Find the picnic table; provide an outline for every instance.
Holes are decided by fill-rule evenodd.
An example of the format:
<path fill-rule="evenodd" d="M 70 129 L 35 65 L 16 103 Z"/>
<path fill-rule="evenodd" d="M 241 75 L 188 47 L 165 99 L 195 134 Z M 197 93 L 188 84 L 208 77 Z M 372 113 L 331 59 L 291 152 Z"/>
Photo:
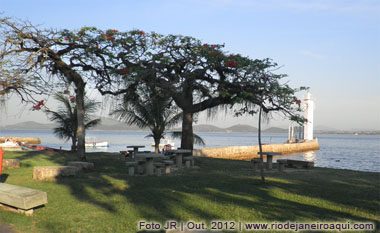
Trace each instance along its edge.
<path fill-rule="evenodd" d="M 262 155 L 260 154 L 265 155 L 266 155 L 267 159 L 267 170 L 271 170 L 272 168 L 272 163 L 274 154 L 275 155 L 282 155 L 282 153 L 280 152 L 261 152 L 263 153 L 257 152 L 257 154 Z"/>
<path fill-rule="evenodd" d="M 148 152 L 150 153 L 139 153 L 135 154 L 135 158 L 142 159 L 146 160 L 145 161 L 145 165 L 146 169 L 145 170 L 147 175 L 153 175 L 154 171 L 153 160 L 155 158 L 164 158 L 165 156 L 161 154 L 156 154 L 152 152 Z"/>
<path fill-rule="evenodd" d="M 176 158 L 176 164 L 178 168 L 181 168 L 182 166 L 182 161 L 183 155 L 189 154 L 190 155 L 192 154 L 192 150 L 188 149 L 179 149 L 175 150 L 170 150 L 166 152 L 175 154 Z"/>
<path fill-rule="evenodd" d="M 140 145 L 130 145 L 132 146 L 127 146 L 127 148 L 133 148 L 133 151 L 132 158 L 134 158 L 134 156 L 137 152 L 138 154 L 138 150 L 139 148 L 143 148 L 146 146 Z"/>

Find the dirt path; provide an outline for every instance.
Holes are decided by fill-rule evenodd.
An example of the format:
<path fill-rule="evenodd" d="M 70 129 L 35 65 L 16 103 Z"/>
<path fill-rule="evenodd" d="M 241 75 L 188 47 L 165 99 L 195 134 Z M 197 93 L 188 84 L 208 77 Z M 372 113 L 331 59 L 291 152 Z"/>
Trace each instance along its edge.
<path fill-rule="evenodd" d="M 11 229 L 11 225 L 7 224 L 1 224 L 0 222 L 0 232 L 3 233 L 16 233 Z"/>

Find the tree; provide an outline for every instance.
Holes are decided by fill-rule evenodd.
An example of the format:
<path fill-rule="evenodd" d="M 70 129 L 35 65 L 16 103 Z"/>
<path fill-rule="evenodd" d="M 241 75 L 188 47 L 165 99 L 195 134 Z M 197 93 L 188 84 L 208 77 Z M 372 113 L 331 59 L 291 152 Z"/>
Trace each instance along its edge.
<path fill-rule="evenodd" d="M 102 94 L 111 94 L 116 96 L 122 94 L 132 95 L 138 85 L 154 83 L 158 87 L 168 93 L 183 112 L 182 123 L 182 133 L 181 148 L 192 149 L 194 144 L 193 129 L 193 114 L 219 106 L 230 104 L 232 105 L 244 96 L 240 93 L 254 92 L 256 80 L 254 76 L 246 76 L 246 69 L 254 65 L 257 70 L 261 68 L 256 63 L 239 55 L 226 54 L 221 50 L 223 46 L 203 44 L 198 40 L 190 37 L 169 35 L 163 36 L 156 33 L 147 34 L 138 30 L 125 33 L 115 33 L 109 29 L 97 40 L 102 41 L 106 37 L 109 45 L 89 50 L 102 66 L 96 70 L 97 87 Z M 101 67 L 113 67 L 107 71 L 101 70 Z"/>
<path fill-rule="evenodd" d="M 283 74 L 277 74 L 273 73 L 278 69 L 276 63 L 273 63 L 270 59 L 266 59 L 261 62 L 261 69 L 259 72 L 255 71 L 257 79 L 257 87 L 254 98 L 250 93 L 246 93 L 246 98 L 242 99 L 240 103 L 242 107 L 235 111 L 235 115 L 239 116 L 247 113 L 251 115 L 258 114 L 258 139 L 261 164 L 260 165 L 260 173 L 262 182 L 265 182 L 263 162 L 263 158 L 261 136 L 261 124 L 263 116 L 267 121 L 270 117 L 270 114 L 274 112 L 280 113 L 291 120 L 301 124 L 307 120 L 301 116 L 300 102 L 295 95 L 298 91 L 309 89 L 305 87 L 291 88 L 287 83 L 283 84 L 279 81 L 287 76 Z"/>
<path fill-rule="evenodd" d="M 93 42 L 91 34 L 94 28 L 83 28 L 79 31 L 75 31 L 46 29 L 41 29 L 27 21 L 14 20 L 14 19 L 4 17 L 0 19 L 0 55 L 1 59 L 8 61 L 12 64 L 6 69 L 16 67 L 16 71 L 26 77 L 32 77 L 31 84 L 37 87 L 43 87 L 49 85 L 51 89 L 68 87 L 73 84 L 75 88 L 75 95 L 78 125 L 77 129 L 78 145 L 78 155 L 81 160 L 86 160 L 85 153 L 85 129 L 84 118 L 85 114 L 84 103 L 84 95 L 86 84 L 86 76 L 88 75 L 87 62 L 91 62 L 86 57 L 86 51 Z M 5 68 L 2 67 L 3 73 Z"/>
<path fill-rule="evenodd" d="M 77 118 L 77 108 L 75 102 L 75 97 L 66 95 L 61 93 L 54 94 L 54 98 L 62 104 L 57 111 L 46 110 L 47 115 L 48 113 L 50 121 L 55 121 L 58 125 L 54 130 L 54 134 L 58 137 L 62 139 L 69 140 L 71 139 L 72 143 L 71 151 L 76 152 L 78 139 L 77 134 L 78 123 Z M 90 114 L 96 112 L 99 103 L 93 100 L 90 100 L 86 98 L 84 104 L 85 115 L 84 116 L 85 129 L 88 129 L 97 125 L 100 123 L 100 118 L 96 119 L 92 119 Z"/>
<path fill-rule="evenodd" d="M 152 132 L 147 136 L 153 138 L 155 143 L 155 153 L 159 153 L 159 147 L 160 141 L 164 136 L 167 129 L 177 125 L 180 121 L 183 113 L 179 113 L 174 105 L 172 100 L 161 91 L 160 93 L 153 87 L 150 88 L 145 86 L 145 88 L 140 87 L 140 90 L 134 98 L 125 98 L 123 104 L 119 105 L 117 109 L 112 112 L 114 116 L 130 125 L 136 125 L 141 128 L 149 128 Z"/>
<path fill-rule="evenodd" d="M 269 94 L 261 92 L 260 76 L 269 68 L 276 69 L 278 65 L 267 59 L 252 59 L 236 54 L 230 54 L 223 51 L 223 45 L 214 45 L 204 44 L 200 41 L 191 37 L 171 35 L 165 36 L 155 33 L 148 34 L 143 31 L 137 30 L 126 32 L 120 32 L 116 30 L 98 31 L 93 31 L 92 43 L 86 51 L 86 58 L 93 61 L 90 66 L 86 66 L 86 70 L 91 70 L 98 90 L 104 95 L 118 96 L 123 95 L 132 98 L 140 85 L 154 85 L 168 94 L 183 111 L 181 148 L 192 149 L 194 144 L 193 127 L 192 128 L 194 114 L 205 110 L 209 110 L 218 107 L 226 107 L 244 103 L 247 100 L 251 105 L 262 106 L 263 94 Z M 268 82 L 270 88 L 276 88 L 277 82 Z M 276 79 L 282 79 L 285 75 L 277 75 Z M 268 110 L 263 105 L 263 111 Z M 289 106 L 283 106 L 285 110 Z"/>

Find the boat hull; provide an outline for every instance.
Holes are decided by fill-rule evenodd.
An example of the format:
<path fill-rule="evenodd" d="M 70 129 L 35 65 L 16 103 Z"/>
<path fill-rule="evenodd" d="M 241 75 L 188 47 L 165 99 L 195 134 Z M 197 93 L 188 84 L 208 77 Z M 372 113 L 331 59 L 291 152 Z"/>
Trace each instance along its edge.
<path fill-rule="evenodd" d="M 19 147 L 20 146 L 22 150 L 36 151 L 40 151 L 55 152 L 69 152 L 66 150 L 57 149 L 53 148 L 47 147 L 35 145 L 31 145 L 27 144 L 19 143 Z"/>
<path fill-rule="evenodd" d="M 85 143 L 85 146 L 88 147 L 109 147 L 109 142 L 105 141 L 103 142 L 89 142 Z"/>

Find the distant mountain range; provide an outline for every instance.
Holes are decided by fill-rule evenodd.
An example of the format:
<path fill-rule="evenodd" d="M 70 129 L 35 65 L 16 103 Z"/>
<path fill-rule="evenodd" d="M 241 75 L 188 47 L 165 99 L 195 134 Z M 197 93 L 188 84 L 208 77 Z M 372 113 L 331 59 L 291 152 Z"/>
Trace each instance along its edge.
<path fill-rule="evenodd" d="M 257 128 L 250 125 L 241 124 L 237 124 L 227 128 L 222 128 L 211 125 L 205 124 L 193 125 L 194 132 L 205 132 L 226 133 L 239 132 L 254 133 L 259 132 Z M 110 118 L 101 118 L 101 124 L 95 127 L 91 128 L 91 130 L 112 131 L 150 131 L 146 128 L 142 129 L 136 126 L 131 126 L 117 120 Z M 33 121 L 29 121 L 0 127 L 0 130 L 51 130 L 55 127 L 55 123 L 48 123 L 44 124 Z M 329 127 L 317 126 L 314 131 L 315 134 L 353 134 L 355 133 L 360 134 L 364 134 L 379 135 L 380 131 L 376 130 L 371 131 L 367 131 L 337 130 Z M 272 127 L 265 129 L 261 131 L 264 133 L 288 133 L 288 128 Z M 182 128 L 175 128 L 168 131 L 180 131 Z"/>
<path fill-rule="evenodd" d="M 203 124 L 198 125 L 194 125 L 194 132 L 225 132 L 229 133 L 234 132 L 257 132 L 257 128 L 249 125 L 239 124 L 226 128 L 222 128 L 211 125 Z M 148 131 L 148 128 L 142 129 L 135 126 L 130 126 L 122 122 L 109 118 L 101 118 L 101 123 L 97 126 L 90 129 L 93 130 L 116 131 Z M 44 124 L 32 121 L 29 121 L 5 126 L 1 127 L 2 130 L 50 130 L 55 127 L 55 123 L 50 123 Z M 266 129 L 262 132 L 275 133 L 286 133 L 288 129 L 285 129 L 273 127 Z M 180 131 L 182 128 L 174 128 L 173 131 Z"/>

